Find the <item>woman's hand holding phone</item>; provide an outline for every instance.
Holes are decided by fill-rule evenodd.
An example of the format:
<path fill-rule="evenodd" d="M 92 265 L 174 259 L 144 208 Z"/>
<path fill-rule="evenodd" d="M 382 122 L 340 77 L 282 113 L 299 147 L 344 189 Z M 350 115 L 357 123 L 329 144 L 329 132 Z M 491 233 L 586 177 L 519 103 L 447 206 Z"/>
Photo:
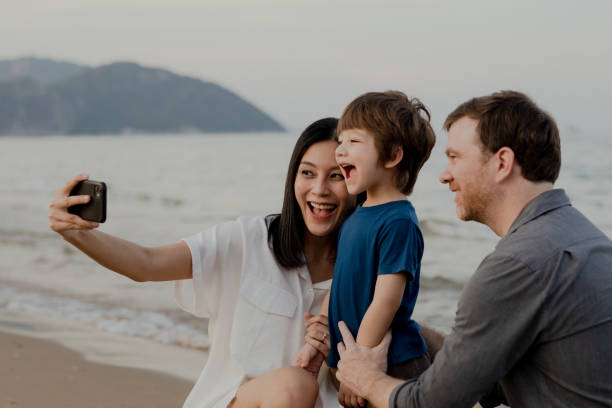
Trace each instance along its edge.
<path fill-rule="evenodd" d="M 85 220 L 77 215 L 67 212 L 70 206 L 89 203 L 92 198 L 88 195 L 78 195 L 70 196 L 70 193 L 79 182 L 90 179 L 88 175 L 80 174 L 69 181 L 62 187 L 55 192 L 54 198 L 50 205 L 49 220 L 51 229 L 56 232 L 61 233 L 71 230 L 90 230 L 98 227 L 100 223 Z"/>

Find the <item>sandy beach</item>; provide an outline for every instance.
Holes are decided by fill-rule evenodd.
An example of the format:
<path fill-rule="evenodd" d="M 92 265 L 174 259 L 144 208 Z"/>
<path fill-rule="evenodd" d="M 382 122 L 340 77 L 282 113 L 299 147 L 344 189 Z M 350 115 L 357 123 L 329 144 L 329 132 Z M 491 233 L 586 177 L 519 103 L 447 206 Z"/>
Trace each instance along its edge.
<path fill-rule="evenodd" d="M 194 383 L 189 381 L 154 371 L 122 367 L 89 362 L 80 354 L 51 341 L 0 332 L 0 407 L 19 407 L 23 408 L 40 407 L 58 408 L 83 407 L 180 407 Z"/>
<path fill-rule="evenodd" d="M 3 310 L 0 314 L 0 408 L 19 408 L 120 407 L 130 408 L 147 407 L 181 407 L 206 361 L 206 352 L 187 348 L 153 343 L 149 341 L 101 332 L 89 326 L 55 319 L 45 319 L 26 313 Z"/>

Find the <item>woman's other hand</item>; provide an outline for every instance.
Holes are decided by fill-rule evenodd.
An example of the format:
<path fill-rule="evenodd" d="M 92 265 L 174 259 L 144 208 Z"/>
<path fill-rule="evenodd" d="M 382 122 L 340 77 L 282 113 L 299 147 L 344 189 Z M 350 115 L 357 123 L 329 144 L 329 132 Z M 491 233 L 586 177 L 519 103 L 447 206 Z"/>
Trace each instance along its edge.
<path fill-rule="evenodd" d="M 90 230 L 99 226 L 99 223 L 84 220 L 78 216 L 68 212 L 68 207 L 78 204 L 83 204 L 89 202 L 90 197 L 86 195 L 70 196 L 69 195 L 73 188 L 81 181 L 89 179 L 88 175 L 80 174 L 69 181 L 62 187 L 55 192 L 53 201 L 49 205 L 50 210 L 48 216 L 51 230 L 61 234 L 70 230 Z"/>
<path fill-rule="evenodd" d="M 317 349 L 324 357 L 326 361 L 329 355 L 330 347 L 328 320 L 327 316 L 320 314 L 315 316 L 305 312 L 304 316 L 306 320 L 306 329 L 305 342 Z"/>

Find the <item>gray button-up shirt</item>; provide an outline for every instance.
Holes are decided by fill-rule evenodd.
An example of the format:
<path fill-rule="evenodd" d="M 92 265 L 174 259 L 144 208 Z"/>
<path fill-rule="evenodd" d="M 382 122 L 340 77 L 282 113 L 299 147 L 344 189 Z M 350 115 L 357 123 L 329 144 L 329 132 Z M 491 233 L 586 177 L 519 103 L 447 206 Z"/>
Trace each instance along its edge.
<path fill-rule="evenodd" d="M 515 407 L 612 407 L 612 241 L 572 206 L 563 190 L 551 190 L 540 195 L 527 204 L 512 225 L 507 235 L 500 240 L 494 251 L 484 259 L 464 289 L 459 303 L 454 326 L 431 367 L 417 379 L 397 387 L 390 396 L 390 407 L 426 407 L 430 408 L 471 407 L 494 387 L 501 387 L 509 405 Z M 500 402 L 488 400 L 484 405 L 493 406 Z"/>

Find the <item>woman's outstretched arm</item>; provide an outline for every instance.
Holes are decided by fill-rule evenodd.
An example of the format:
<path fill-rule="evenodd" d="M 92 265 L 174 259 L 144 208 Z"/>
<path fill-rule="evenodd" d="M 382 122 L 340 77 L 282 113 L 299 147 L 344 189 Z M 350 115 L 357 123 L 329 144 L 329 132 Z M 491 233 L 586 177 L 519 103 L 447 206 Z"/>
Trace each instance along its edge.
<path fill-rule="evenodd" d="M 67 208 L 73 205 L 89 202 L 89 196 L 69 196 L 70 191 L 79 182 L 89 177 L 85 175 L 79 175 L 71 180 L 56 192 L 53 200 L 50 205 L 49 220 L 51 229 L 58 233 L 67 241 L 86 254 L 101 265 L 107 268 L 136 281 L 163 281 L 185 279 L 192 278 L 191 255 L 187 244 L 183 242 L 152 248 L 147 248 L 123 239 L 95 230 L 99 224 L 84 220 L 73 214 L 68 213 Z"/>

